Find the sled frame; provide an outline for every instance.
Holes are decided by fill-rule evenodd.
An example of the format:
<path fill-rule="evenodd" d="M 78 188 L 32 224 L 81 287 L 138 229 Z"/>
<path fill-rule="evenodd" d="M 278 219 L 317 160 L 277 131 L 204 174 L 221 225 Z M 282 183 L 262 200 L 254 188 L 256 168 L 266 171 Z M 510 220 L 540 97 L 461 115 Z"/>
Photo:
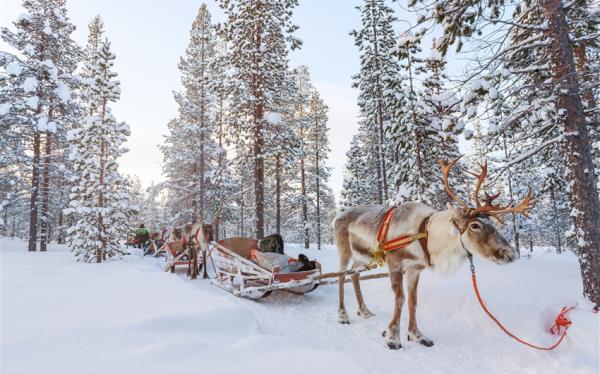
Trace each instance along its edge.
<path fill-rule="evenodd" d="M 210 282 L 214 285 L 230 292 L 237 296 L 253 299 L 257 299 L 268 296 L 272 291 L 281 290 L 299 294 L 303 294 L 311 291 L 319 286 L 321 270 L 320 263 L 315 270 L 289 273 L 280 273 L 280 269 L 276 267 L 272 270 L 266 269 L 218 243 L 213 241 L 210 245 L 209 256 L 213 264 L 216 275 Z"/>

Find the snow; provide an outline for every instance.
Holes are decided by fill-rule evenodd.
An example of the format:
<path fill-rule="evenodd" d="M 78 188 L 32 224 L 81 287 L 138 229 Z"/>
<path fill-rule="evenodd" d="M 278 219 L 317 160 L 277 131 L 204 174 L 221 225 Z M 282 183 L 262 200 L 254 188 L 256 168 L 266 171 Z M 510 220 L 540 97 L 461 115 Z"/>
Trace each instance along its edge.
<path fill-rule="evenodd" d="M 37 122 L 37 129 L 40 133 L 41 132 L 49 131 L 48 117 L 44 116 L 43 116 L 39 118 Z"/>
<path fill-rule="evenodd" d="M 47 131 L 50 133 L 56 133 L 57 127 L 57 123 L 52 121 L 47 123 Z"/>
<path fill-rule="evenodd" d="M 406 341 L 406 306 L 402 315 L 402 351 L 389 351 L 380 335 L 391 318 L 393 294 L 387 278 L 362 282 L 366 303 L 376 316 L 365 321 L 356 316 L 356 304 L 351 286 L 346 286 L 348 311 L 351 315 L 351 325 L 339 325 L 336 321 L 338 287 L 323 285 L 313 292 L 302 296 L 279 292 L 257 302 L 238 298 L 202 280 L 190 281 L 182 271 L 174 275 L 162 271 L 163 259 L 143 258 L 137 249 L 123 260 L 99 264 L 76 263 L 64 246 L 50 245 L 48 253 L 28 253 L 25 242 L 0 239 L 2 344 L 2 373 L 125 373 L 132 374 L 209 372 L 228 373 L 392 373 L 398 371 L 416 373 L 598 373 L 598 315 L 591 313 L 589 304 L 581 298 L 581 279 L 576 257 L 569 253 L 558 255 L 535 250 L 531 258 L 504 267 L 476 259 L 480 289 L 489 307 L 515 332 L 538 344 L 551 344 L 555 338 L 547 332 L 550 321 L 562 306 L 579 302 L 577 309 L 570 314 L 573 324 L 564 343 L 554 352 L 540 352 L 519 345 L 502 333 L 480 309 L 470 287 L 470 274 L 466 265 L 448 280 L 425 270 L 420 281 L 418 318 L 420 330 L 436 343 L 431 349 Z M 325 246 L 324 250 L 303 252 L 321 261 L 325 271 L 336 271 L 337 255 L 333 247 Z M 295 256 L 301 249 L 291 244 L 288 252 Z"/>
<path fill-rule="evenodd" d="M 282 116 L 281 113 L 273 112 L 266 112 L 264 116 L 266 121 L 271 124 L 274 125 L 280 125 L 282 120 Z"/>
<path fill-rule="evenodd" d="M 0 116 L 6 115 L 10 110 L 12 106 L 11 105 L 10 103 L 2 103 L 4 104 L 0 104 Z"/>
<path fill-rule="evenodd" d="M 34 77 L 28 77 L 24 80 L 23 84 L 23 88 L 25 92 L 31 92 L 35 91 L 38 85 L 38 82 L 36 78 Z"/>
<path fill-rule="evenodd" d="M 31 21 L 32 19 L 32 15 L 28 13 L 21 13 L 17 18 L 16 23 L 19 23 L 23 21 Z"/>
<path fill-rule="evenodd" d="M 55 92 L 58 96 L 61 101 L 65 104 L 67 104 L 71 98 L 70 90 L 68 86 L 64 83 L 63 84 L 62 82 L 58 84 L 56 90 L 55 88 Z"/>
<path fill-rule="evenodd" d="M 36 110 L 38 106 L 39 100 L 40 99 L 36 96 L 33 96 L 26 99 L 27 106 L 28 105 L 31 109 Z"/>
<path fill-rule="evenodd" d="M 21 74 L 23 67 L 21 63 L 14 61 L 7 64 L 6 69 L 6 74 L 11 75 L 17 76 Z"/>

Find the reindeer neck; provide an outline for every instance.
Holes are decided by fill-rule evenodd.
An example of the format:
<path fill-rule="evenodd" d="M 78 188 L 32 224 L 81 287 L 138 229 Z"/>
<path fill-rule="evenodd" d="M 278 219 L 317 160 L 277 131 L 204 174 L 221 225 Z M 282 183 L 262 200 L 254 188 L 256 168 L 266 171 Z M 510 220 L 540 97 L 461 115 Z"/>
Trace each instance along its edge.
<path fill-rule="evenodd" d="M 432 266 L 432 270 L 447 274 L 451 273 L 457 269 L 466 258 L 465 254 L 460 245 L 460 234 L 454 225 L 451 221 L 451 213 L 448 209 L 432 214 L 427 228 L 428 232 L 428 246 L 431 258 Z"/>

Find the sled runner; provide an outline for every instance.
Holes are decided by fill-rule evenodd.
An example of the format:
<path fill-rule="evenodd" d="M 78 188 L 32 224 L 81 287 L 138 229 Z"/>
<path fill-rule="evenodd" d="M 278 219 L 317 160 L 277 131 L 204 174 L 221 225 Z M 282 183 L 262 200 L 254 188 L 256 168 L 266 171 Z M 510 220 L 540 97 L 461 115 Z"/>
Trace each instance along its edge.
<path fill-rule="evenodd" d="M 264 253 L 259 251 L 260 246 L 259 241 L 249 238 L 233 238 L 210 243 L 209 257 L 213 264 L 217 278 L 211 280 L 211 283 L 232 293 L 237 296 L 245 297 L 251 299 L 257 299 L 268 296 L 275 290 L 281 290 L 299 294 L 303 294 L 312 291 L 318 287 L 321 268 L 320 263 L 314 263 L 315 268 L 311 270 L 287 272 L 286 266 L 276 266 L 269 268 L 265 267 Z M 257 261 L 264 265 L 259 265 Z"/>

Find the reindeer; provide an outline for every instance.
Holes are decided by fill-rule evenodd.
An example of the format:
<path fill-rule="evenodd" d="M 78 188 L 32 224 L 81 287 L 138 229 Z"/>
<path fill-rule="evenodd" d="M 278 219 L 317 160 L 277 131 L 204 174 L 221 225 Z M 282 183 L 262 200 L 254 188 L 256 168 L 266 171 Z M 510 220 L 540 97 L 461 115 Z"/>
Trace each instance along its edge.
<path fill-rule="evenodd" d="M 416 314 L 418 281 L 421 271 L 426 268 L 448 274 L 456 270 L 472 253 L 500 264 L 510 263 L 519 257 L 518 253 L 498 231 L 490 218 L 494 218 L 502 223 L 502 216 L 511 213 L 527 215 L 534 205 L 531 189 L 523 200 L 515 207 L 494 205 L 493 201 L 499 194 L 491 196 L 486 193 L 484 198 L 480 200 L 480 190 L 487 175 L 487 163 L 482 164 L 480 174 L 472 173 L 478 180 L 472 197 L 475 203 L 474 207 L 461 200 L 449 185 L 448 179 L 450 171 L 460 157 L 447 164 L 440 159 L 445 189 L 450 198 L 460 206 L 454 206 L 448 203 L 446 210 L 437 211 L 419 202 L 408 202 L 400 205 L 392 212 L 388 206 L 358 206 L 347 209 L 334 220 L 335 237 L 340 260 L 340 271 L 346 271 L 351 264 L 351 269 L 361 269 L 372 263 L 383 242 L 378 242 L 379 226 L 389 210 L 387 239 L 413 233 L 420 233 L 405 247 L 382 254 L 388 267 L 391 284 L 395 297 L 393 316 L 386 331 L 382 334 L 391 350 L 401 348 L 399 329 L 401 312 L 405 299 L 404 280 L 407 284 L 409 317 L 408 338 L 430 348 L 434 342 L 421 333 L 417 326 Z M 367 308 L 362 295 L 358 273 L 353 273 L 351 279 L 358 303 L 358 315 L 367 319 L 375 315 Z M 339 279 L 339 299 L 338 322 L 347 325 L 349 321 L 344 302 L 344 274 Z"/>
<path fill-rule="evenodd" d="M 183 236 L 188 252 L 188 259 L 189 259 L 187 275 L 196 280 L 199 269 L 198 262 L 198 252 L 202 250 L 202 256 L 203 278 L 208 278 L 206 266 L 206 255 L 208 248 L 208 243 L 214 240 L 214 228 L 213 224 L 205 224 L 201 221 L 194 224 L 186 224 L 184 227 L 184 232 Z"/>

